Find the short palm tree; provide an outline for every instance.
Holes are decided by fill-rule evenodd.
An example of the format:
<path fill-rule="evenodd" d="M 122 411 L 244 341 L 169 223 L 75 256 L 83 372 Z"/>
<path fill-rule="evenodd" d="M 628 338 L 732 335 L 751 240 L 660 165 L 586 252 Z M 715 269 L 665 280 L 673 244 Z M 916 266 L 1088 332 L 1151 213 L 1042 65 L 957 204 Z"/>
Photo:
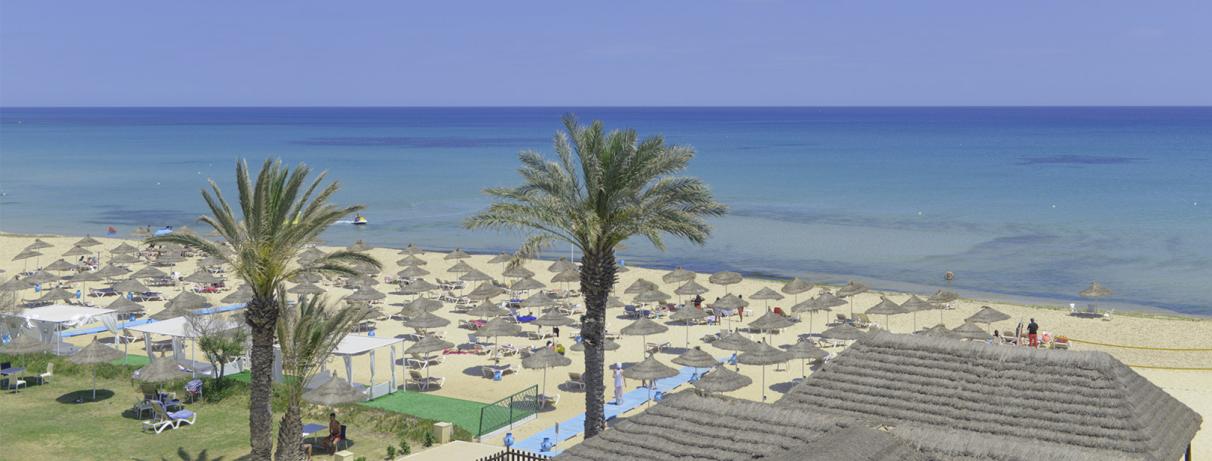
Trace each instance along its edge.
<path fill-rule="evenodd" d="M 276 457 L 277 461 L 300 460 L 304 458 L 299 442 L 302 438 L 302 416 L 300 407 L 305 384 L 313 378 L 344 337 L 359 323 L 367 317 L 371 311 L 365 308 L 348 306 L 337 308 L 330 307 L 323 298 L 314 297 L 302 298 L 294 305 L 282 309 L 277 328 L 277 335 L 282 357 L 283 372 L 293 377 L 285 383 L 286 411 L 282 417 L 279 429 Z"/>
<path fill-rule="evenodd" d="M 659 249 L 664 249 L 662 236 L 667 234 L 702 245 L 711 231 L 703 218 L 725 214 L 727 208 L 714 200 L 708 187 L 697 178 L 678 176 L 695 154 L 691 147 L 666 145 L 662 137 L 655 136 L 640 140 L 634 130 L 604 132 L 601 121 L 585 126 L 578 125 L 574 116 L 566 115 L 563 120 L 566 132 L 557 133 L 554 144 L 559 161 L 548 161 L 536 151 L 520 153 L 522 186 L 490 189 L 485 192 L 496 200 L 488 209 L 468 219 L 465 224 L 470 228 L 509 229 L 533 232 L 518 251 L 518 257 L 530 257 L 557 240 L 567 242 L 582 251 L 581 286 L 587 308 L 581 332 L 585 350 L 586 415 L 585 437 L 595 436 L 604 426 L 604 350 L 602 346 L 606 323 L 606 300 L 616 281 L 616 247 L 632 236 L 642 236 Z"/>
<path fill-rule="evenodd" d="M 327 202 L 340 186 L 334 181 L 321 189 L 326 174 L 322 173 L 308 184 L 307 179 L 310 169 L 301 163 L 293 171 L 278 160 L 266 160 L 254 184 L 248 172 L 247 162 L 237 161 L 236 175 L 239 198 L 239 214 L 229 206 L 215 181 L 210 181 L 210 191 L 203 190 L 202 195 L 212 214 L 198 219 L 214 229 L 222 238 L 222 243 L 206 240 L 193 233 L 172 233 L 147 239 L 147 243 L 177 243 L 197 249 L 205 254 L 226 261 L 253 292 L 252 299 L 245 305 L 244 318 L 251 331 L 250 429 L 251 459 L 269 459 L 272 453 L 271 424 L 272 368 L 276 326 L 283 299 L 279 293 L 285 281 L 305 272 L 326 272 L 353 275 L 350 265 L 361 262 L 379 266 L 377 261 L 364 254 L 347 251 L 335 251 L 301 266 L 295 262 L 297 254 L 339 218 L 361 211 L 362 206 L 338 207 Z"/>

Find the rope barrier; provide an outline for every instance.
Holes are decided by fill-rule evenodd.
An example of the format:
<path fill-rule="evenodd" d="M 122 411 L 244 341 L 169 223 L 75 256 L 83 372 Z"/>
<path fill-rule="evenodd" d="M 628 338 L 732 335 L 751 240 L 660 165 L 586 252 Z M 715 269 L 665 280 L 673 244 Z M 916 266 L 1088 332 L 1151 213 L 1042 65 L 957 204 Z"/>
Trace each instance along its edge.
<path fill-rule="evenodd" d="M 1212 352 L 1212 348 L 1165 348 L 1153 347 L 1137 346 L 1103 343 L 1091 341 L 1069 338 L 1070 342 L 1109 347 L 1143 350 L 1165 351 L 1172 352 Z"/>

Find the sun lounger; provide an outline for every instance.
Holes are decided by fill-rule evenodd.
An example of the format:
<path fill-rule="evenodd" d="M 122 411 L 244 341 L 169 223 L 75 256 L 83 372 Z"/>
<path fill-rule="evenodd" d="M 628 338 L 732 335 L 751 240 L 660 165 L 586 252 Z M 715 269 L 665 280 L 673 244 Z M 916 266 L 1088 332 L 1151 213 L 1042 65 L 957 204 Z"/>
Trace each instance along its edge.
<path fill-rule="evenodd" d="M 433 376 L 427 377 L 423 375 L 417 370 L 410 370 L 409 375 L 411 380 L 418 389 L 423 391 L 427 390 L 430 386 L 435 385 L 438 387 L 442 387 L 446 378 L 442 377 L 435 377 Z"/>
<path fill-rule="evenodd" d="M 194 425 L 197 415 L 193 412 L 187 409 L 182 409 L 175 412 L 168 412 L 160 401 L 151 401 L 151 407 L 155 415 L 154 419 L 143 422 L 142 426 L 144 431 L 151 429 L 158 434 L 168 427 L 179 428 L 181 424 Z"/>
<path fill-rule="evenodd" d="M 586 389 L 586 385 L 584 381 L 581 373 L 575 372 L 569 372 L 568 374 L 569 378 L 568 382 L 571 386 L 576 387 L 583 391 Z"/>
<path fill-rule="evenodd" d="M 88 296 L 93 297 L 116 296 L 118 293 L 112 288 L 94 288 L 89 290 Z"/>
<path fill-rule="evenodd" d="M 540 409 L 549 407 L 554 411 L 557 407 L 558 403 L 560 399 L 560 394 L 550 395 L 552 396 L 544 395 L 538 395 Z"/>
<path fill-rule="evenodd" d="M 662 350 L 671 346 L 670 342 L 653 343 L 649 342 L 651 343 L 646 343 L 646 350 L 650 353 L 656 353 Z"/>

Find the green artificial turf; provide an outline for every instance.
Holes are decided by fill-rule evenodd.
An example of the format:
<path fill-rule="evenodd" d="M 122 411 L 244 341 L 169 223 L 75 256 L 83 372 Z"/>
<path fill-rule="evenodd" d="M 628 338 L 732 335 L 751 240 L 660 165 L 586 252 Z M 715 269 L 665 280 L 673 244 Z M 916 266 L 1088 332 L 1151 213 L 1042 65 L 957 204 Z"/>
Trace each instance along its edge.
<path fill-rule="evenodd" d="M 431 420 L 449 422 L 466 430 L 474 435 L 479 428 L 480 410 L 486 403 L 464 400 L 433 395 L 421 392 L 414 392 L 404 391 L 395 393 L 362 403 L 363 405 Z"/>

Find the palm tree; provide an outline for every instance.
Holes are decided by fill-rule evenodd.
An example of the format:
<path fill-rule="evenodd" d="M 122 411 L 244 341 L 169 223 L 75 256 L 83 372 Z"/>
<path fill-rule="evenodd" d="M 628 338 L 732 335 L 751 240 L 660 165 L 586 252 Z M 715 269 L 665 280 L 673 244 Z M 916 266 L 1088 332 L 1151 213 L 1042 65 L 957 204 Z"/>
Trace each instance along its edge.
<path fill-rule="evenodd" d="M 573 115 L 563 117 L 565 131 L 555 135 L 554 148 L 559 157 L 558 161 L 547 161 L 537 152 L 527 151 L 520 153 L 522 185 L 512 188 L 495 188 L 484 191 L 497 200 L 488 209 L 468 219 L 464 224 L 469 228 L 521 230 L 532 232 L 515 256 L 515 264 L 522 258 L 532 256 L 555 241 L 569 242 L 582 252 L 581 287 L 587 309 L 581 332 L 585 350 L 586 413 L 585 434 L 587 438 L 598 434 L 604 425 L 604 353 L 605 315 L 607 298 L 617 280 L 615 250 L 620 243 L 633 236 L 644 237 L 659 249 L 664 250 L 662 235 L 667 234 L 702 245 L 709 236 L 710 229 L 703 218 L 725 214 L 727 208 L 714 200 L 707 186 L 697 178 L 675 176 L 685 168 L 695 153 L 691 147 L 666 145 L 661 135 L 640 140 L 634 130 L 605 132 L 600 121 L 584 126 L 578 125 Z"/>
<path fill-rule="evenodd" d="M 240 217 L 229 205 L 215 181 L 210 181 L 210 191 L 203 190 L 202 195 L 212 214 L 198 219 L 213 228 L 221 237 L 223 244 L 206 240 L 193 233 L 173 233 L 147 239 L 146 243 L 175 243 L 192 247 L 207 255 L 224 260 L 253 291 L 252 299 L 246 304 L 244 316 L 251 333 L 250 431 L 251 459 L 269 459 L 272 453 L 271 424 L 272 368 L 275 330 L 282 299 L 278 294 L 285 281 L 305 272 L 325 272 L 353 275 L 350 264 L 365 262 L 378 267 L 379 263 L 368 255 L 347 251 L 335 251 L 301 266 L 294 262 L 298 253 L 338 219 L 361 210 L 362 206 L 338 207 L 327 202 L 340 187 L 336 181 L 320 189 L 326 174 L 322 173 L 307 185 L 306 180 L 311 169 L 302 164 L 292 169 L 283 166 L 280 160 L 266 160 L 255 182 L 250 179 L 246 161 L 237 161 L 236 172 Z"/>
<path fill-rule="evenodd" d="M 276 457 L 277 461 L 300 460 L 304 456 L 298 441 L 302 439 L 302 417 L 300 408 L 305 383 L 311 380 L 343 338 L 360 322 L 369 316 L 370 311 L 364 308 L 348 306 L 338 309 L 330 309 L 325 299 L 314 297 L 300 299 L 296 306 L 288 307 L 282 310 L 277 329 L 278 341 L 281 352 L 284 372 L 292 377 L 285 385 L 286 410 L 279 427 L 278 442 Z"/>

